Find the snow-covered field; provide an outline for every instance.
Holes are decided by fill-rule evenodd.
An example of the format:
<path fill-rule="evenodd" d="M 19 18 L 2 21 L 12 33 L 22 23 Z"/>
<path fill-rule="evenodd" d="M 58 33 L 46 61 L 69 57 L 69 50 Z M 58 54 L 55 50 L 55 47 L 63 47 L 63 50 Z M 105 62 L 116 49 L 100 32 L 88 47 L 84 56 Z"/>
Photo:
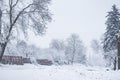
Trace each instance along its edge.
<path fill-rule="evenodd" d="M 78 64 L 72 65 L 54 66 L 56 65 L 51 66 L 47 66 L 35 65 L 27 64 L 22 66 L 12 65 L 1 65 L 0 68 L 0 80 L 120 80 L 120 71 L 115 71 L 111 70 L 107 71 L 106 68 L 94 67 L 90 67 Z"/>

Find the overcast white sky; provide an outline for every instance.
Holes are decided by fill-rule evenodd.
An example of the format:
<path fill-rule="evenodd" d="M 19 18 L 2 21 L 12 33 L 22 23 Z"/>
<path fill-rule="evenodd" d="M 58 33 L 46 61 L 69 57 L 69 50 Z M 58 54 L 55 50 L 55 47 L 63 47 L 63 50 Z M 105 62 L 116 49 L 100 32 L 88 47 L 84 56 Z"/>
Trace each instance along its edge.
<path fill-rule="evenodd" d="M 52 0 L 52 3 L 50 7 L 51 11 L 54 15 L 53 16 L 53 20 L 51 24 L 50 22 L 48 26 L 47 24 L 48 29 L 46 33 L 47 34 L 42 37 L 36 37 L 35 35 L 31 35 L 29 42 L 36 45 L 41 47 L 43 48 L 48 47 L 51 40 L 52 39 L 64 39 L 68 37 L 72 33 L 76 33 L 80 35 L 80 37 L 83 41 L 86 46 L 88 46 L 89 45 L 91 40 L 94 39 L 100 39 L 102 35 L 105 31 L 105 17 L 107 14 L 107 12 L 111 10 L 111 6 L 114 4 L 116 4 L 120 9 L 120 1 L 118 0 Z"/>

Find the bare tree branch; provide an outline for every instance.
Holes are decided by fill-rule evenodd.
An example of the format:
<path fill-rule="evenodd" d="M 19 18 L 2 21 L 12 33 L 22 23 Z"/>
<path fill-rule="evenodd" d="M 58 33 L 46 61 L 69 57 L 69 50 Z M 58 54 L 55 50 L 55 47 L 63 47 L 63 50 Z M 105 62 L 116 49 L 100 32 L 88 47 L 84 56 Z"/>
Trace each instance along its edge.
<path fill-rule="evenodd" d="M 13 4 L 13 8 L 14 7 L 18 4 L 19 0 L 18 0 L 14 3 L 16 4 Z"/>
<path fill-rule="evenodd" d="M 10 10 L 9 14 L 10 20 L 10 27 L 12 24 L 12 0 L 9 0 L 9 4 Z"/>
<path fill-rule="evenodd" d="M 14 25 L 22 13 L 28 8 L 32 5 L 34 4 L 30 4 L 24 8 L 20 11 L 15 19 L 12 24 L 13 27 Z"/>

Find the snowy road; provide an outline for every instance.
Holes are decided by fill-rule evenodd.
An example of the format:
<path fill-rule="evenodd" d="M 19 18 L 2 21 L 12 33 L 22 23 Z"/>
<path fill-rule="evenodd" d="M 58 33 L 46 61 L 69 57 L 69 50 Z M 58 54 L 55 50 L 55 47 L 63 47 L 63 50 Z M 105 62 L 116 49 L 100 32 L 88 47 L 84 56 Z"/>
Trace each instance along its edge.
<path fill-rule="evenodd" d="M 120 80 L 120 71 L 111 71 L 113 70 L 106 71 L 106 69 L 105 68 L 93 67 L 88 67 L 81 65 L 71 65 L 67 66 L 69 65 L 59 66 L 40 66 L 40 65 L 38 66 L 27 64 L 23 66 L 18 66 L 14 65 L 12 66 L 6 65 L 2 65 L 0 68 L 0 80 Z"/>

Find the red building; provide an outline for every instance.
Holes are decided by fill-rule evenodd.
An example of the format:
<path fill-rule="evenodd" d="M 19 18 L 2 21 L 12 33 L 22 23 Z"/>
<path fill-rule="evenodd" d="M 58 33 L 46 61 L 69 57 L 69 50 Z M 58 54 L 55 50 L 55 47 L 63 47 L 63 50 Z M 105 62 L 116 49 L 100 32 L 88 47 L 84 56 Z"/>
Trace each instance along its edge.
<path fill-rule="evenodd" d="M 23 65 L 23 63 L 22 56 L 10 56 L 6 55 L 2 57 L 2 63 L 5 64 L 12 64 Z"/>
<path fill-rule="evenodd" d="M 31 64 L 32 63 L 30 59 L 31 58 L 24 58 L 21 56 L 14 56 L 4 55 L 2 58 L 2 63 L 5 64 L 12 64 L 23 65 L 25 63 L 30 63 Z M 41 65 L 52 65 L 53 64 L 52 61 L 51 61 L 47 59 L 36 59 L 36 62 Z"/>

